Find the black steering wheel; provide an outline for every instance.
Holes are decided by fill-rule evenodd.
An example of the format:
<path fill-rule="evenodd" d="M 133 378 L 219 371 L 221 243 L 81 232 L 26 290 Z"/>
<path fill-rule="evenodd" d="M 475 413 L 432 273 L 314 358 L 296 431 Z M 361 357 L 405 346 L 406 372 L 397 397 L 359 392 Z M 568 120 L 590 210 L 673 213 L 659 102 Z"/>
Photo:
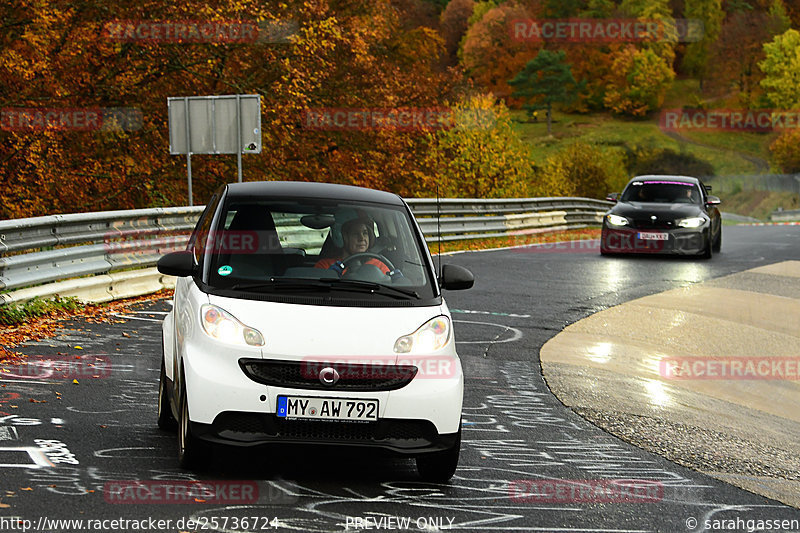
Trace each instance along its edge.
<path fill-rule="evenodd" d="M 390 270 L 390 271 L 394 271 L 395 269 L 394 265 L 384 256 L 380 254 L 376 253 L 368 252 L 362 252 L 354 254 L 343 260 L 343 264 L 344 264 L 346 268 L 351 266 L 351 262 L 356 262 L 354 261 L 365 257 L 374 258 L 384 263 Z"/>

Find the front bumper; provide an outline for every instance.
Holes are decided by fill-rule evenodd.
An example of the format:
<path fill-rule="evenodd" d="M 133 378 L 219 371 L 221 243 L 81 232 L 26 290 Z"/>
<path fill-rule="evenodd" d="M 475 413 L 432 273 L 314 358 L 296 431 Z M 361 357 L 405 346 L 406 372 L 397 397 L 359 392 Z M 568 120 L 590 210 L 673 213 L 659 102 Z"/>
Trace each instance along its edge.
<path fill-rule="evenodd" d="M 703 254 L 709 245 L 709 236 L 710 231 L 708 227 L 692 228 L 648 229 L 637 229 L 633 228 L 617 229 L 604 225 L 601 232 L 601 251 L 605 253 L 631 253 L 654 254 L 698 255 Z M 655 240 L 643 239 L 639 236 L 642 232 L 649 233 L 662 233 L 667 234 L 667 240 Z"/>
<path fill-rule="evenodd" d="M 193 430 L 200 439 L 230 444 L 251 445 L 273 442 L 308 442 L 367 445 L 408 452 L 433 451 L 446 448 L 453 440 L 460 427 L 464 379 L 461 364 L 457 356 L 444 354 L 433 358 L 438 362 L 448 362 L 446 374 L 426 374 L 421 371 L 410 381 L 397 388 L 378 387 L 371 390 L 332 387 L 323 389 L 295 386 L 280 386 L 256 382 L 246 374 L 241 361 L 256 360 L 251 354 L 234 350 L 217 351 L 209 348 L 208 342 L 186 343 L 183 361 L 189 416 Z M 378 422 L 285 420 L 276 416 L 278 395 L 290 396 L 371 399 L 379 401 Z"/>
<path fill-rule="evenodd" d="M 373 447 L 403 454 L 415 454 L 439 451 L 451 448 L 456 440 L 457 433 L 439 434 L 431 421 L 410 419 L 381 419 L 376 422 L 355 423 L 332 421 L 289 420 L 279 419 L 275 414 L 227 411 L 219 414 L 212 424 L 191 423 L 192 433 L 197 437 L 208 442 L 239 446 L 253 446 L 267 444 L 320 444 L 327 445 Z"/>

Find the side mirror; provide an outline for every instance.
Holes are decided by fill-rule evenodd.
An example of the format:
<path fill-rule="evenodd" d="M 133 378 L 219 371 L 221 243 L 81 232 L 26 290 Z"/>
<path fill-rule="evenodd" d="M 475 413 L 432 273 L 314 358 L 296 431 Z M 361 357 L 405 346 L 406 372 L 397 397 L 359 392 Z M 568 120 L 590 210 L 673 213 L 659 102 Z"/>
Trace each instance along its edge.
<path fill-rule="evenodd" d="M 619 193 L 617 192 L 607 193 L 606 200 L 608 201 L 615 202 L 615 204 L 618 200 Z"/>
<path fill-rule="evenodd" d="M 707 195 L 706 205 L 717 205 L 721 204 L 721 200 L 718 197 L 710 195 L 708 197 Z"/>
<path fill-rule="evenodd" d="M 160 273 L 167 275 L 181 277 L 190 276 L 194 275 L 196 271 L 193 252 L 185 250 L 170 253 L 163 256 L 157 261 L 157 268 Z"/>
<path fill-rule="evenodd" d="M 443 289 L 452 290 L 459 290 L 468 289 L 472 287 L 474 283 L 474 276 L 469 270 L 461 266 L 448 264 L 442 266 L 442 273 L 440 281 L 440 285 Z"/>

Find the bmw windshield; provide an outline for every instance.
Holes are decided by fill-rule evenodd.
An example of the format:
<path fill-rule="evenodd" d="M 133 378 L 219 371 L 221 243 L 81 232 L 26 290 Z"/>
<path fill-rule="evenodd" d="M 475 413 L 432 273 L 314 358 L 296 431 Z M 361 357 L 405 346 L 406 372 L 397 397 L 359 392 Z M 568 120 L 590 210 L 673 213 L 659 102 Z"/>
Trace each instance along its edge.
<path fill-rule="evenodd" d="M 630 183 L 621 196 L 620 201 L 627 202 L 672 203 L 700 204 L 701 197 L 699 188 L 695 185 L 691 183 L 679 181 L 661 180 L 655 181 L 635 181 Z"/>
<path fill-rule="evenodd" d="M 231 292 L 278 296 L 283 298 L 301 295 L 323 296 L 329 300 L 356 299 L 389 302 L 431 300 L 439 295 L 431 281 L 433 277 L 428 254 L 405 207 L 371 203 L 302 198 L 253 199 L 230 198 L 225 203 L 215 221 L 216 228 L 196 237 L 196 247 L 205 250 L 203 276 L 209 292 Z"/>

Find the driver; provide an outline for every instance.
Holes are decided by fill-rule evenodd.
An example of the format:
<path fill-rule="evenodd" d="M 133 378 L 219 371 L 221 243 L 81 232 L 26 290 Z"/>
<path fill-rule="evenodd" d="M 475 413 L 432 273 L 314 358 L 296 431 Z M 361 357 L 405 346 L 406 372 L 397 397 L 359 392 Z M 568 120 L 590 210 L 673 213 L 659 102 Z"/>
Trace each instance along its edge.
<path fill-rule="evenodd" d="M 374 243 L 375 238 L 372 221 L 367 218 L 356 218 L 345 223 L 342 227 L 342 239 L 344 245 L 340 256 L 320 259 L 314 266 L 318 268 L 335 270 L 341 275 L 346 269 L 344 261 L 355 254 L 366 253 Z M 384 275 L 391 275 L 391 270 L 385 263 L 374 257 L 370 257 L 363 263 L 366 264 L 376 266 Z"/>

